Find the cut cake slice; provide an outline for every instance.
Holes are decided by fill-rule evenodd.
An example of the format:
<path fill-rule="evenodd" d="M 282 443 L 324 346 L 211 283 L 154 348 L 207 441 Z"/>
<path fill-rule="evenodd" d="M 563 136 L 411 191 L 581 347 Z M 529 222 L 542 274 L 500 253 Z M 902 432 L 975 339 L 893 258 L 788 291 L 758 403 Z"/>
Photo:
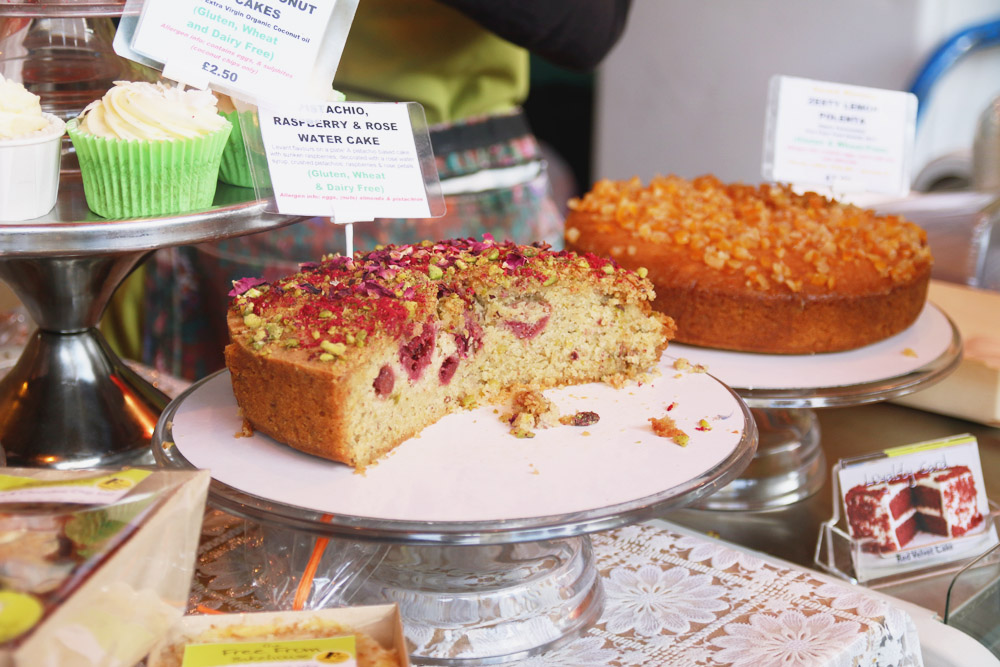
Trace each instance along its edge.
<path fill-rule="evenodd" d="M 910 487 L 910 476 L 905 476 L 867 485 L 858 485 L 849 490 L 846 496 L 848 524 L 852 538 L 860 540 L 867 540 L 866 546 L 872 546 L 881 551 L 897 551 L 909 543 L 917 532 L 918 524 L 916 513 L 912 505 Z"/>
<path fill-rule="evenodd" d="M 968 466 L 954 466 L 942 470 L 918 473 L 914 476 L 913 501 L 923 531 L 947 537 L 958 537 L 965 534 L 982 523 L 983 517 L 978 508 L 975 481 Z"/>
<path fill-rule="evenodd" d="M 271 284 L 255 281 L 238 283 L 228 315 L 231 342 L 225 350 L 237 402 L 249 426 L 301 451 L 362 468 L 450 412 L 500 398 L 513 386 L 547 387 L 603 381 L 619 384 L 654 367 L 674 332 L 674 321 L 652 310 L 653 288 L 646 279 L 608 259 L 549 249 L 545 244 L 528 246 L 496 242 L 488 236 L 482 241 L 467 239 L 389 247 L 352 257 L 332 256 Z"/>

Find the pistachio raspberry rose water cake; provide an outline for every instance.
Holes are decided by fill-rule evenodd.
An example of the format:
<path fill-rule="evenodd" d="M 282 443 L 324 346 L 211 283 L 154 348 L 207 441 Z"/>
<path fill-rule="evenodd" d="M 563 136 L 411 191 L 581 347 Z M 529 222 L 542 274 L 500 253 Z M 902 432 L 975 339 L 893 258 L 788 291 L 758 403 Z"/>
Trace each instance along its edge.
<path fill-rule="evenodd" d="M 539 388 L 602 381 L 618 384 L 640 376 L 656 364 L 674 331 L 673 320 L 651 309 L 653 291 L 649 281 L 609 260 L 587 253 L 557 252 L 542 244 L 527 246 L 486 238 L 482 241 L 466 239 L 388 247 L 352 257 L 330 256 L 272 284 L 254 279 L 237 282 L 227 317 L 231 340 L 226 349 L 226 361 L 243 418 L 251 427 L 297 449 L 363 469 L 396 446 L 450 412 L 501 398 L 515 385 Z"/>

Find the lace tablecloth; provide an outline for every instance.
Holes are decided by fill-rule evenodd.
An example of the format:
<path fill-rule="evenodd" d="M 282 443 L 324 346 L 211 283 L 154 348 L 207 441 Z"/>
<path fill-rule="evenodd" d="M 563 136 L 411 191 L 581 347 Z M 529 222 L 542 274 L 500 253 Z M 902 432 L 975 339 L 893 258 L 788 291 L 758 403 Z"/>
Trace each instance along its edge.
<path fill-rule="evenodd" d="M 606 595 L 604 615 L 586 634 L 559 649 L 511 664 L 520 667 L 639 667 L 731 665 L 741 667 L 780 666 L 899 667 L 922 665 L 919 640 L 911 616 L 858 588 L 830 583 L 807 570 L 774 563 L 710 538 L 693 535 L 650 524 L 639 524 L 591 536 Z M 253 525 L 212 510 L 206 515 L 197 575 L 192 594 L 192 610 L 253 611 L 269 606 L 252 571 L 260 567 L 245 555 L 256 550 L 261 534 Z"/>
<path fill-rule="evenodd" d="M 754 667 L 777 665 L 784 667 L 903 667 L 923 665 L 916 628 L 909 615 L 859 588 L 830 583 L 808 570 L 772 562 L 712 539 L 657 525 L 639 524 L 591 536 L 606 596 L 605 610 L 599 622 L 580 638 L 545 654 L 509 664 L 515 667 L 610 667 L 717 666 Z M 189 611 L 255 611 L 282 606 L 296 585 L 295 554 L 287 551 L 279 557 L 263 547 L 263 528 L 216 510 L 206 512 Z M 172 397 L 180 393 L 188 384 L 131 362 L 131 367 Z M 371 557 L 377 548 L 344 541 L 340 548 L 349 551 L 340 564 Z M 328 599 L 349 599 L 350 585 L 330 581 Z M 0 346 L 0 375 L 16 360 L 19 349 L 11 352 Z M 270 573 L 271 581 L 261 581 L 261 571 Z M 352 576 L 350 566 L 339 571 Z"/>

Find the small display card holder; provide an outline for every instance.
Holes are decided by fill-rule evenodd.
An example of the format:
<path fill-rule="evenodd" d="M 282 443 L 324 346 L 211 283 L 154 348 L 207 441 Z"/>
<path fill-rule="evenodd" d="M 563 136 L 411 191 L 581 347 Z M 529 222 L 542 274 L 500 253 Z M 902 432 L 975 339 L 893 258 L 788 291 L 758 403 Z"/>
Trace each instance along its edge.
<path fill-rule="evenodd" d="M 868 455 L 839 461 L 832 469 L 833 517 L 821 526 L 815 557 L 816 564 L 828 572 L 874 588 L 956 571 L 999 543 L 996 526 L 997 512 L 987 497 L 976 438 L 968 433 L 952 437 L 888 449 Z"/>
<path fill-rule="evenodd" d="M 200 89 L 211 88 L 235 97 L 254 99 L 266 96 L 272 99 L 325 99 L 330 90 L 358 4 L 357 0 L 126 0 L 113 46 L 120 56 L 162 71 L 165 77 Z"/>
<path fill-rule="evenodd" d="M 966 565 L 955 575 L 948 587 L 943 617 L 943 622 L 964 632 L 986 646 L 995 656 L 1000 657 L 1000 545 L 997 545 Z"/>
<path fill-rule="evenodd" d="M 912 166 L 917 104 L 916 97 L 910 93 L 776 75 L 770 81 L 764 141 L 762 171 L 764 179 L 814 188 L 828 188 L 832 193 L 865 192 L 904 196 L 909 192 Z"/>

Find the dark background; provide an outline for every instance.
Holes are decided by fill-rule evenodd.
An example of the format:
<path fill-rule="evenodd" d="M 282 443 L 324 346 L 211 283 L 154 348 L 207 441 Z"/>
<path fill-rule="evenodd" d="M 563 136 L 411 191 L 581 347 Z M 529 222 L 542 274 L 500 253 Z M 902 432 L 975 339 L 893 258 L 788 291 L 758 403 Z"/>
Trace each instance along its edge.
<path fill-rule="evenodd" d="M 556 66 L 532 55 L 529 97 L 523 106 L 532 129 L 546 151 L 554 193 L 558 203 L 564 204 L 566 199 L 588 191 L 592 183 L 592 148 L 594 92 L 594 75 L 574 72 Z"/>

